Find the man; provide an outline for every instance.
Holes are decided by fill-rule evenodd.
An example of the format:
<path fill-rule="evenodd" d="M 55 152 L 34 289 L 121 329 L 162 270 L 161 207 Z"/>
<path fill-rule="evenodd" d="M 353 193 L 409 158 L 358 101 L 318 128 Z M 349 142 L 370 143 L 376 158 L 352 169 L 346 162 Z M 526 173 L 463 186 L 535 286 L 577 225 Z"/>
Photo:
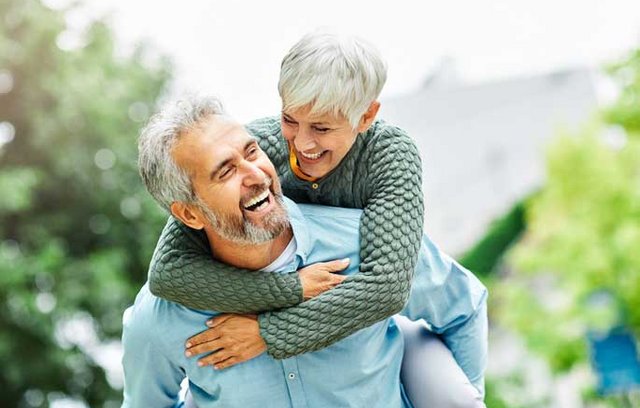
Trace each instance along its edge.
<path fill-rule="evenodd" d="M 223 115 L 218 103 L 207 99 L 196 99 L 166 110 L 154 119 L 140 137 L 141 171 L 147 187 L 156 200 L 188 227 L 205 230 L 214 258 L 237 267 L 274 273 L 287 268 L 338 258 L 350 258 L 346 274 L 357 273 L 360 210 L 298 205 L 282 197 L 278 178 L 272 164 L 243 127 Z M 183 353 L 184 340 L 203 330 L 203 322 L 215 315 L 216 311 L 198 311 L 154 297 L 145 285 L 137 296 L 135 304 L 125 319 L 123 337 L 125 378 L 124 407 L 171 407 L 180 405 L 178 396 L 181 381 L 188 376 L 191 394 L 200 408 L 221 406 L 314 407 L 411 407 L 400 381 L 400 370 L 404 348 L 402 334 L 391 318 L 381 321 L 321 350 L 282 360 L 275 360 L 264 353 L 253 359 L 224 370 L 203 368 Z M 474 385 L 481 390 L 486 359 L 486 289 L 469 273 L 447 258 L 425 237 L 416 270 L 411 297 L 403 313 L 412 320 L 423 319 L 443 337 Z M 161 182 L 170 172 L 172 183 Z"/>

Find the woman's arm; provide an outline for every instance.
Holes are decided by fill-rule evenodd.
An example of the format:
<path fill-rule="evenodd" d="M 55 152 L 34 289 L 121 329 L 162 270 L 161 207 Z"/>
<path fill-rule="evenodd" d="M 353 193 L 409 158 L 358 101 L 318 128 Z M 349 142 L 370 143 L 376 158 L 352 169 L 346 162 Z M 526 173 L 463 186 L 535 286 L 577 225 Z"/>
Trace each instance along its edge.
<path fill-rule="evenodd" d="M 259 315 L 260 330 L 270 354 L 279 359 L 323 348 L 359 330 L 396 313 L 402 309 L 410 291 L 410 285 L 422 233 L 423 217 L 423 201 L 421 187 L 421 163 L 416 146 L 405 133 L 396 128 L 390 128 L 398 133 L 379 135 L 376 148 L 367 161 L 369 177 L 364 181 L 370 188 L 361 223 L 362 244 L 360 273 L 350 277 L 337 287 L 299 305 Z M 185 232 L 175 232 L 176 227 L 189 230 L 174 220 L 168 223 L 154 256 L 150 272 L 151 288 L 154 294 L 190 307 L 234 313 L 250 313 L 287 307 L 281 305 L 287 302 L 299 303 L 302 299 L 299 279 L 293 273 L 282 276 L 261 276 L 282 274 L 254 273 L 237 269 L 214 261 L 206 249 L 206 240 L 193 231 L 187 231 L 192 236 L 188 241 Z M 283 154 L 276 144 L 282 143 L 281 135 L 272 133 L 278 131 L 279 125 L 274 117 L 253 122 L 249 129 L 261 139 L 261 146 L 279 168 L 287 154 L 286 147 Z M 296 301 L 290 289 L 294 280 L 298 296 Z M 226 278 L 233 280 L 228 286 Z"/>
<path fill-rule="evenodd" d="M 360 225 L 361 241 L 361 259 L 360 272 L 349 277 L 337 287 L 301 304 L 282 310 L 262 313 L 258 316 L 261 334 L 268 347 L 269 354 L 280 359 L 306 352 L 323 348 L 355 332 L 402 310 L 410 292 L 411 282 L 423 231 L 423 198 L 421 186 L 421 161 L 415 144 L 405 133 L 396 128 L 389 128 L 388 133 L 378 135 L 375 148 L 364 165 L 368 166 L 369 177 L 361 182 L 368 182 L 369 191 Z"/>
<path fill-rule="evenodd" d="M 149 279 L 150 289 L 154 295 L 179 303 L 191 308 L 213 310 L 231 313 L 257 313 L 263 311 L 292 306 L 303 301 L 303 290 L 300 278 L 296 271 L 285 273 L 263 273 L 235 268 L 217 261 L 212 258 L 205 234 L 187 227 L 171 216 L 162 232 L 150 264 Z"/>
<path fill-rule="evenodd" d="M 413 143 L 402 131 L 398 133 L 379 135 L 380 144 L 373 154 L 366 156 L 370 177 L 362 182 L 371 188 L 361 220 L 361 259 L 360 272 L 347 278 L 342 284 L 308 301 L 286 309 L 261 314 L 256 317 L 225 314 L 212 319 L 206 324 L 212 327 L 187 340 L 186 347 L 190 356 L 211 353 L 199 360 L 204 365 L 213 365 L 220 370 L 253 358 L 263 352 L 265 343 L 270 355 L 280 359 L 323 348 L 359 330 L 394 314 L 402 309 L 408 296 L 422 236 L 423 199 L 421 189 L 421 166 L 419 156 Z"/>

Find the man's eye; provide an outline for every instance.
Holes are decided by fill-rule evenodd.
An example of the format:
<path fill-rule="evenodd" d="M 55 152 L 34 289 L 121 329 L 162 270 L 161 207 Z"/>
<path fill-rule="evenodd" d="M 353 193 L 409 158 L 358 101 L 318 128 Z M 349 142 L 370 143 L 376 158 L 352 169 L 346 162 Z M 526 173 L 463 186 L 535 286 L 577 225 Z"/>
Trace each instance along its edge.
<path fill-rule="evenodd" d="M 222 179 L 226 178 L 228 176 L 232 173 L 233 169 L 234 168 L 228 167 L 226 168 L 221 170 L 219 174 L 219 178 Z"/>
<path fill-rule="evenodd" d="M 247 157 L 249 158 L 253 158 L 257 156 L 257 150 L 259 150 L 255 147 L 251 147 L 247 152 Z"/>

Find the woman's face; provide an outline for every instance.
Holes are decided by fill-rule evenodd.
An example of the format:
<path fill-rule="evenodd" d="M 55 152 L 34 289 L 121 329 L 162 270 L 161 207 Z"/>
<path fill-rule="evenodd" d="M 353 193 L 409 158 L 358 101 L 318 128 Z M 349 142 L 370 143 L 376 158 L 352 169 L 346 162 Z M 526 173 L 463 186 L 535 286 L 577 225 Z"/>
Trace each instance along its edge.
<path fill-rule="evenodd" d="M 300 169 L 306 174 L 315 178 L 323 177 L 336 167 L 346 155 L 354 143 L 361 126 L 354 130 L 346 118 L 341 115 L 337 117 L 331 114 L 315 115 L 309 114 L 312 106 L 308 105 L 294 111 L 283 112 L 281 118 L 281 126 L 283 135 L 293 149 L 298 160 Z"/>

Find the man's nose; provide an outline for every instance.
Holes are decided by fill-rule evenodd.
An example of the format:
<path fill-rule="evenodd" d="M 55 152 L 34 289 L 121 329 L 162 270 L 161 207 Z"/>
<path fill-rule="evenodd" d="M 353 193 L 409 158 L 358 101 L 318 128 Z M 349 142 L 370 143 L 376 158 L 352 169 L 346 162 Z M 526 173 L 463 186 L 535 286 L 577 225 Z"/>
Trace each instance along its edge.
<path fill-rule="evenodd" d="M 265 179 L 266 179 L 266 175 L 262 169 L 258 167 L 255 163 L 245 161 L 243 165 L 243 169 L 242 170 L 244 173 L 243 181 L 244 185 L 249 186 L 264 183 Z"/>
<path fill-rule="evenodd" d="M 294 145 L 297 150 L 302 152 L 314 149 L 316 146 L 316 142 L 314 137 L 309 129 L 305 129 L 304 127 L 300 126 L 297 134 L 294 140 Z"/>

